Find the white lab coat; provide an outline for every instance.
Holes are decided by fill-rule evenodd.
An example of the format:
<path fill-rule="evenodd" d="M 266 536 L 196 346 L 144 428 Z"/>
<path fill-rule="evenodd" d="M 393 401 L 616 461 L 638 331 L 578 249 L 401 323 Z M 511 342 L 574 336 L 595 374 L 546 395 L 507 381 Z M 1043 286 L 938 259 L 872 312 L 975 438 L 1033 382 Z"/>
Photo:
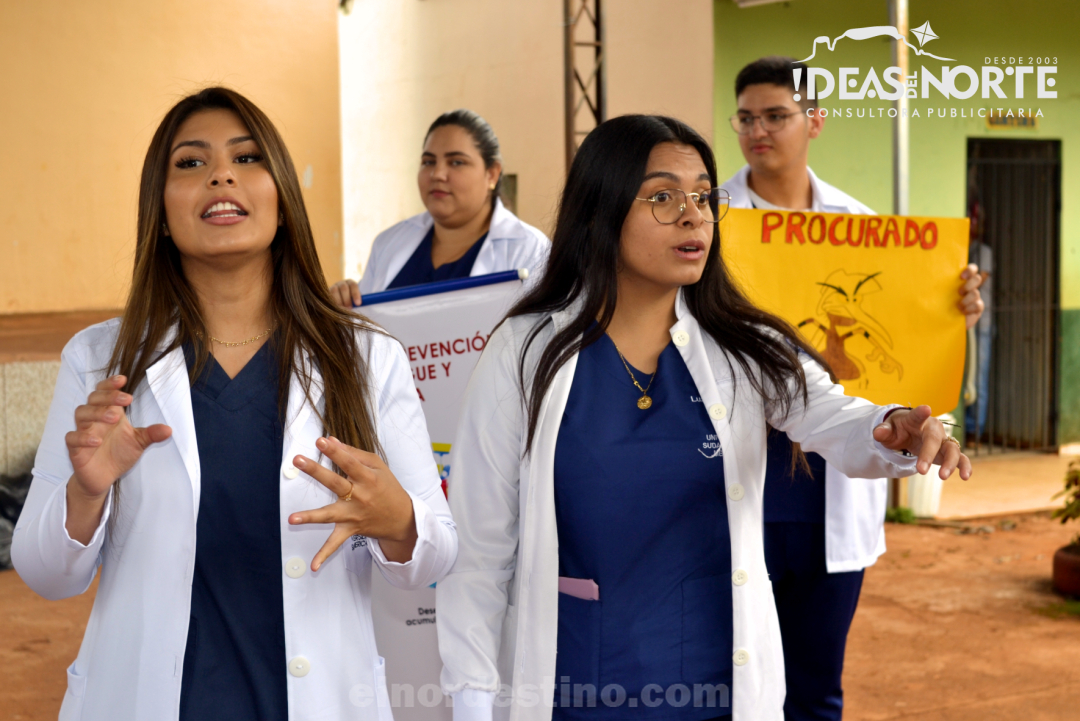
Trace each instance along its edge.
<path fill-rule="evenodd" d="M 531 452 L 525 454 L 526 418 L 519 390 L 519 353 L 534 323 L 545 323 L 532 344 L 526 367 L 534 367 L 543 348 L 578 312 L 573 308 L 545 318 L 521 316 L 507 320 L 492 335 L 471 377 L 454 446 L 454 472 L 449 501 L 459 524 L 459 556 L 452 571 L 437 587 L 444 692 L 455 695 L 455 720 L 505 718 L 515 721 L 546 721 L 551 718 L 556 655 L 559 559 L 554 496 L 555 444 L 576 368 L 576 354 L 558 371 L 545 397 Z M 676 307 L 677 323 L 669 330 L 707 409 L 723 450 L 733 577 L 733 710 L 735 721 L 782 720 L 785 683 L 780 631 L 764 555 L 762 508 L 768 422 L 855 475 L 910 474 L 913 461 L 880 446 L 871 435 L 887 411 L 862 399 L 846 397 L 817 364 L 806 359 L 810 404 L 808 409 L 795 408 L 786 420 L 763 404 L 740 367 L 704 332 L 687 310 L 680 294 Z M 506 707 L 492 706 L 501 684 L 513 686 L 513 701 Z"/>
<path fill-rule="evenodd" d="M 488 233 L 475 260 L 470 275 L 475 276 L 525 268 L 533 275 L 542 270 L 550 248 L 550 241 L 540 230 L 522 221 L 505 207 L 500 200 L 496 200 Z M 380 233 L 374 241 L 369 260 L 359 284 L 361 294 L 384 291 L 419 246 L 434 223 L 432 216 L 426 211 L 398 223 Z"/>
<path fill-rule="evenodd" d="M 829 462 L 826 468 L 826 563 L 829 574 L 861 570 L 873 564 L 886 551 L 884 525 L 888 494 L 888 478 L 858 479 L 849 478 Z M 870 208 L 834 187 L 822 181 L 808 167 L 808 171 L 813 191 L 812 212 L 862 214 L 875 214 Z M 753 208 L 747 183 L 750 169 L 747 164 L 721 186 L 731 194 L 731 208 Z"/>
<path fill-rule="evenodd" d="M 183 664 L 188 630 L 200 484 L 200 466 L 187 370 L 182 350 L 174 350 L 153 365 L 137 389 L 129 413 L 133 425 L 169 424 L 173 436 L 151 447 L 121 480 L 118 509 L 112 490 L 101 523 L 87 546 L 74 540 L 66 533 L 66 483 L 73 472 L 63 436 L 75 428 L 74 411 L 102 379 L 119 327 L 119 318 L 83 330 L 65 346 L 53 401 L 35 463 L 31 488 L 12 540 L 12 558 L 19 575 L 36 593 L 53 600 L 84 593 L 101 566 L 100 584 L 78 657 L 68 670 L 68 687 L 60 713 L 61 721 L 163 720 L 178 718 Z M 289 715 L 290 720 L 392 719 L 386 693 L 384 664 L 376 649 L 369 604 L 372 566 L 396 587 L 415 588 L 436 582 L 450 569 L 456 554 L 456 533 L 432 457 L 427 429 L 403 348 L 389 336 L 364 332 L 360 345 L 368 357 L 378 435 L 391 470 L 412 498 L 418 537 L 412 560 L 403 564 L 387 561 L 376 540 L 354 535 L 313 574 L 309 564 L 332 530 L 331 524 L 291 526 L 287 519 L 291 512 L 318 508 L 336 500 L 332 492 L 291 465 L 293 456 L 321 457 L 314 444 L 324 431 L 296 378 L 291 385 L 285 427 L 280 482 L 280 541 L 264 551 L 281 557 Z M 322 404 L 321 378 L 311 362 L 313 402 Z M 245 449 L 237 448 L 240 463 Z"/>

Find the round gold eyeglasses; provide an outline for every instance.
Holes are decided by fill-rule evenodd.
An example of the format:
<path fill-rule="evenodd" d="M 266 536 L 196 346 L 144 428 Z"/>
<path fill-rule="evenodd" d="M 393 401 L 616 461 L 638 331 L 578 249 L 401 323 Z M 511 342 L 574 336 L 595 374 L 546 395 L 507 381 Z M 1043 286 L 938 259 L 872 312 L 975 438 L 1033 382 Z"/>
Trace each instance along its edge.
<path fill-rule="evenodd" d="M 679 189 L 662 189 L 647 198 L 635 198 L 638 200 L 651 203 L 654 217 L 660 224 L 674 224 L 680 220 L 689 204 L 693 203 L 706 223 L 718 223 L 726 214 L 730 205 L 730 196 L 726 190 L 718 188 L 698 193 L 688 193 Z"/>

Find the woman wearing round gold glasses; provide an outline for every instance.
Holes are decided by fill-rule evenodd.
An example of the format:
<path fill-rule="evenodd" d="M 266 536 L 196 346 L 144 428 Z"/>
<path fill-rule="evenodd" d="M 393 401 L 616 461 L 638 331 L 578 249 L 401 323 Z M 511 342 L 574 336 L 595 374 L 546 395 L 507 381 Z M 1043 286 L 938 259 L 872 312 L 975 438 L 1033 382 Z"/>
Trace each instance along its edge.
<path fill-rule="evenodd" d="M 820 358 L 787 323 L 753 306 L 735 285 L 720 253 L 718 225 L 729 201 L 718 185 L 713 154 L 701 135 L 673 118 L 637 115 L 610 119 L 587 136 L 573 162 L 561 202 L 547 271 L 492 335 L 469 384 L 455 446 L 455 466 L 449 501 L 459 528 L 459 555 L 453 570 L 437 587 L 444 690 L 455 696 L 455 719 L 522 719 L 714 719 L 734 713 L 741 719 L 781 719 L 784 695 L 783 655 L 763 549 L 762 500 L 768 426 L 776 427 L 853 475 L 906 475 L 935 461 L 968 477 L 971 465 L 926 408 L 883 408 L 847 396 L 830 380 Z"/>

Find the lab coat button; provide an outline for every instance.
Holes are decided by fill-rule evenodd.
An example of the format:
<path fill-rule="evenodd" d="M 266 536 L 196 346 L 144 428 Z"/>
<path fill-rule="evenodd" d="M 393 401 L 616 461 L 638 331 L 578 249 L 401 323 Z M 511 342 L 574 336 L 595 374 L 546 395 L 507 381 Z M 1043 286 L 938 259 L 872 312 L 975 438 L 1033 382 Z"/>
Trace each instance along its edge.
<path fill-rule="evenodd" d="M 283 474 L 285 478 L 290 480 L 295 479 L 299 475 L 299 471 L 297 468 L 290 464 L 283 469 Z"/>
<path fill-rule="evenodd" d="M 733 655 L 733 663 L 737 666 L 745 666 L 749 661 L 749 653 L 743 649 L 737 649 Z"/>
<path fill-rule="evenodd" d="M 296 557 L 292 557 L 287 560 L 285 564 L 285 574 L 291 578 L 297 579 L 303 576 L 306 571 L 306 563 L 302 558 Z"/>
<path fill-rule="evenodd" d="M 731 499 L 735 501 L 738 501 L 743 499 L 745 495 L 745 490 L 743 485 L 738 483 L 733 483 L 728 488 L 728 494 Z"/>
<path fill-rule="evenodd" d="M 311 666 L 309 661 L 304 656 L 296 656 L 288 663 L 288 670 L 291 675 L 295 677 L 304 677 L 309 673 Z"/>
<path fill-rule="evenodd" d="M 710 417 L 716 420 L 721 420 L 725 418 L 727 411 L 725 406 L 719 402 L 710 406 L 708 410 Z"/>
<path fill-rule="evenodd" d="M 690 338 L 689 334 L 685 331 L 680 330 L 675 332 L 672 336 L 672 339 L 675 345 L 679 347 L 685 347 L 689 342 Z"/>
<path fill-rule="evenodd" d="M 736 569 L 732 575 L 732 581 L 735 586 L 740 586 L 745 585 L 749 580 L 748 573 L 742 569 Z"/>

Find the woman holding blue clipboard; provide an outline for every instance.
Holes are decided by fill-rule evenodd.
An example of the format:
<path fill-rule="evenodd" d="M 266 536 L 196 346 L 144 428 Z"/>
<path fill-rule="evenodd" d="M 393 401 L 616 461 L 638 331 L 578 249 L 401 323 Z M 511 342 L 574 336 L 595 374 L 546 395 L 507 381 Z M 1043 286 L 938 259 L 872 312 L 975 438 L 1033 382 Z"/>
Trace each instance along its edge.
<path fill-rule="evenodd" d="M 489 124 L 471 110 L 460 109 L 440 115 L 429 128 L 422 153 L 417 183 L 426 211 L 390 227 L 377 236 L 361 282 L 345 280 L 334 285 L 330 292 L 342 307 L 361 306 L 363 295 L 397 288 L 520 269 L 536 271 L 544 264 L 550 244 L 544 233 L 520 220 L 500 201 L 498 193 L 502 169 L 498 140 Z"/>

